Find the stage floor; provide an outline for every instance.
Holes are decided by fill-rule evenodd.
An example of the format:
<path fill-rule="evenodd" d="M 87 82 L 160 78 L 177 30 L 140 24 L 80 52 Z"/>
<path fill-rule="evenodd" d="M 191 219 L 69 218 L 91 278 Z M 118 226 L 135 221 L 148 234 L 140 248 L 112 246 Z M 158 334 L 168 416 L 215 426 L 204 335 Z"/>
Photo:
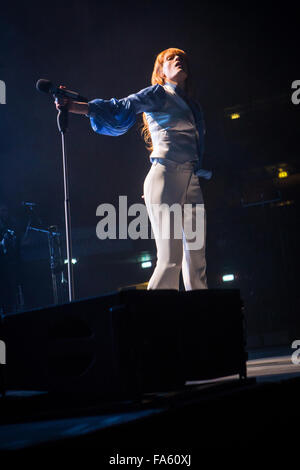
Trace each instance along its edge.
<path fill-rule="evenodd" d="M 280 347 L 278 348 L 274 348 L 249 351 L 249 359 L 247 362 L 247 378 L 256 378 L 257 382 L 276 381 L 300 376 L 300 354 L 298 357 L 299 365 L 293 363 L 292 360 L 293 349 Z M 219 378 L 207 381 L 197 381 L 187 382 L 187 384 L 192 385 L 204 383 L 214 383 L 235 379 L 238 376 L 235 375 Z"/>
<path fill-rule="evenodd" d="M 293 364 L 287 350 L 274 350 L 252 351 L 247 365 L 248 379 L 242 382 L 238 380 L 238 376 L 225 377 L 207 381 L 187 382 L 185 388 L 177 391 L 144 394 L 140 402 L 124 401 L 116 403 L 79 403 L 78 406 L 47 401 L 47 394 L 36 391 L 8 390 L 5 398 L 0 399 L 1 422 L 0 427 L 0 451 L 17 450 L 22 451 L 38 449 L 68 449 L 86 447 L 102 449 L 106 457 L 114 449 L 123 448 L 125 440 L 130 435 L 130 448 L 151 448 L 151 439 L 158 439 L 156 446 L 175 444 L 181 435 L 181 442 L 194 449 L 194 433 L 190 432 L 195 423 L 201 420 L 201 442 L 204 448 L 246 444 L 266 435 L 276 443 L 277 434 L 281 432 L 279 424 L 284 428 L 292 422 L 299 422 L 299 413 L 293 405 L 299 397 L 300 383 L 300 365 Z M 228 442 L 226 423 L 231 420 L 236 430 Z M 214 437 L 216 425 L 222 433 L 223 442 L 217 442 Z"/>

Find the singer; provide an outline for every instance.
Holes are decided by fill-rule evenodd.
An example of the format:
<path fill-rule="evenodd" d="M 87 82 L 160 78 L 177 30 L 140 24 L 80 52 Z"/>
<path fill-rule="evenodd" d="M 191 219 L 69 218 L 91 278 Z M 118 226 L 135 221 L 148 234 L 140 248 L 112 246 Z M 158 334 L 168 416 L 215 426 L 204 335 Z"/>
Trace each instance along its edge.
<path fill-rule="evenodd" d="M 151 81 L 152 85 L 123 99 L 95 99 L 87 103 L 76 101 L 58 96 L 55 101 L 58 111 L 66 106 L 70 112 L 85 115 L 90 118 L 91 126 L 96 133 L 114 136 L 124 134 L 136 121 L 136 115 L 142 113 L 144 126 L 142 131 L 146 145 L 150 151 L 151 168 L 144 181 L 144 198 L 155 239 L 157 250 L 157 263 L 148 285 L 148 289 L 179 289 L 179 279 L 181 269 L 185 290 L 207 289 L 205 246 L 206 232 L 206 215 L 204 210 L 204 244 L 201 249 L 190 250 L 186 241 L 184 227 L 182 227 L 182 238 L 178 239 L 171 235 L 168 239 L 162 237 L 158 228 L 160 226 L 159 213 L 153 209 L 154 205 L 179 203 L 183 208 L 185 203 L 193 206 L 192 218 L 195 217 L 194 208 L 198 203 L 204 206 L 203 196 L 198 177 L 210 178 L 212 172 L 202 169 L 205 127 L 201 107 L 191 96 L 189 67 L 187 55 L 182 49 L 170 48 L 159 53 L 155 61 Z"/>

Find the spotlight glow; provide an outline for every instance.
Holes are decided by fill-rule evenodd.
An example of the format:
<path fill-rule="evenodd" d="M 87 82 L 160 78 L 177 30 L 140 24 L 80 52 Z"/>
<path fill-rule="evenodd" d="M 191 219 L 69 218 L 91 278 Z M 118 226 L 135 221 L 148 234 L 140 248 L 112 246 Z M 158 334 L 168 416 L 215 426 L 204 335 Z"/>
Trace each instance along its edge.
<path fill-rule="evenodd" d="M 72 264 L 76 264 L 78 261 L 78 259 L 74 258 L 72 258 Z M 65 259 L 64 262 L 64 264 L 68 264 L 68 259 Z"/>
<path fill-rule="evenodd" d="M 144 261 L 146 262 L 142 262 L 141 265 L 142 268 L 148 268 L 152 266 L 152 262 L 150 261 Z"/>
<path fill-rule="evenodd" d="M 288 176 L 288 172 L 284 170 L 281 168 L 279 168 L 278 171 L 278 178 L 287 178 Z"/>
<path fill-rule="evenodd" d="M 223 282 L 229 282 L 234 280 L 234 275 L 232 274 L 225 274 L 227 275 L 223 275 L 222 278 Z"/>

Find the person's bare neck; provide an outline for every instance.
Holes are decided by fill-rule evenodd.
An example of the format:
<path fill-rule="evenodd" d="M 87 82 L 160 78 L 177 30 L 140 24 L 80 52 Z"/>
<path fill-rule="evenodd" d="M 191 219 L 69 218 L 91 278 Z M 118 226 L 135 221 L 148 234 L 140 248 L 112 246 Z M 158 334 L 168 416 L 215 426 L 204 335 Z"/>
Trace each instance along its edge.
<path fill-rule="evenodd" d="M 185 90 L 185 80 L 183 81 L 180 80 L 180 81 L 168 79 L 167 81 L 166 79 L 166 83 L 170 83 L 174 85 L 178 86 L 183 90 Z"/>

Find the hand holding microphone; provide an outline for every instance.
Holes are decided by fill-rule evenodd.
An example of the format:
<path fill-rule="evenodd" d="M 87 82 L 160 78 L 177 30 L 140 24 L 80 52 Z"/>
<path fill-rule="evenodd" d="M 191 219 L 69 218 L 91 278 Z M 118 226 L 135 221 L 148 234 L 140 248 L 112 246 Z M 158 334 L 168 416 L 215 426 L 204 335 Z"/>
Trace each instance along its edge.
<path fill-rule="evenodd" d="M 65 96 L 56 96 L 55 101 L 56 109 L 59 111 L 65 111 L 63 110 L 77 114 L 87 114 L 89 110 L 88 109 L 88 103 L 84 102 L 78 102 Z M 62 86 L 58 87 L 63 90 L 67 87 Z"/>
<path fill-rule="evenodd" d="M 72 102 L 70 99 L 64 96 L 56 96 L 55 100 L 54 102 L 58 111 L 62 111 L 63 109 L 67 109 L 67 110 L 72 112 L 71 108 Z M 59 86 L 59 89 L 64 89 L 67 87 L 63 86 Z"/>
<path fill-rule="evenodd" d="M 51 93 L 55 98 L 55 105 L 57 110 L 60 111 L 66 110 L 67 111 L 78 114 L 88 114 L 89 109 L 88 106 L 88 99 L 82 96 L 78 93 L 70 90 L 67 90 L 65 86 L 60 86 L 58 87 L 52 83 L 48 80 L 44 79 L 40 79 L 36 84 L 36 87 L 38 91 L 46 93 Z"/>
<path fill-rule="evenodd" d="M 65 96 L 56 96 L 55 100 L 54 102 L 57 110 L 60 111 L 65 111 L 63 110 L 77 114 L 87 114 L 88 110 L 88 104 L 84 102 L 82 103 L 75 101 L 72 99 Z M 59 86 L 59 89 L 63 90 L 67 88 L 64 86 Z"/>

